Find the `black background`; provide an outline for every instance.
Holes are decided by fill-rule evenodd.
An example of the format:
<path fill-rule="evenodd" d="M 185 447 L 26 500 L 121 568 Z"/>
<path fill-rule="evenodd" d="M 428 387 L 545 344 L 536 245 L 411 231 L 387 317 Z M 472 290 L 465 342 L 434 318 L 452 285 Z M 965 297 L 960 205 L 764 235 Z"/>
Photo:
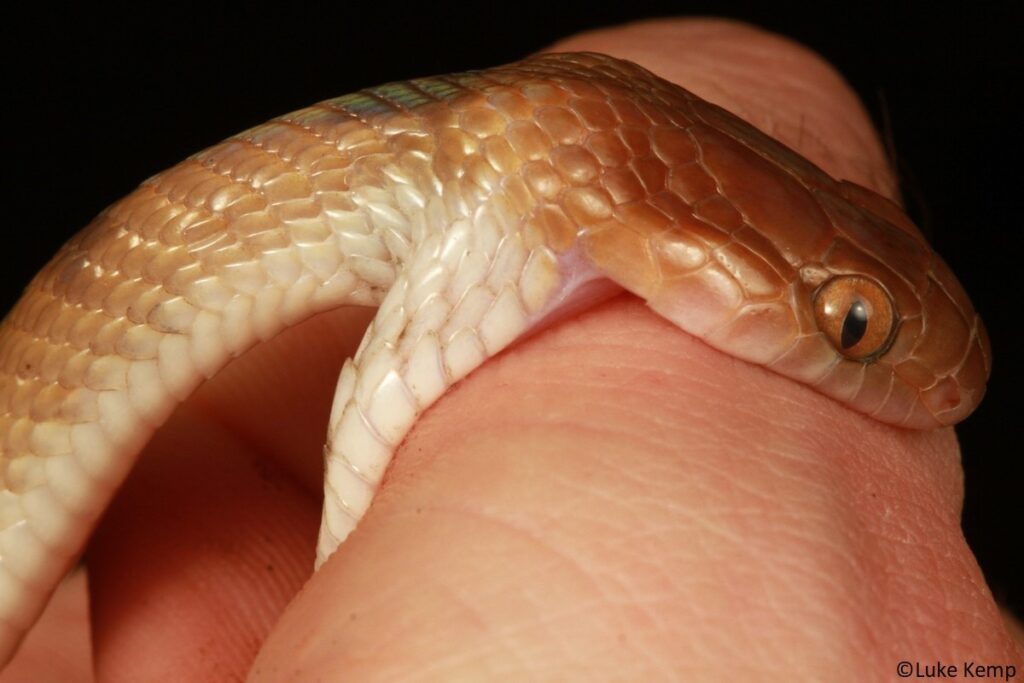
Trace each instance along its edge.
<path fill-rule="evenodd" d="M 964 530 L 999 600 L 1024 613 L 1024 564 L 1021 551 L 1021 455 L 1024 432 L 1019 383 L 1023 381 L 1019 332 L 1022 244 L 1018 231 L 1023 195 L 1019 95 L 1024 76 L 1019 2 L 958 10 L 938 8 L 938 4 L 850 3 L 634 2 L 607 7 L 528 2 L 478 3 L 475 10 L 427 3 L 400 9 L 395 3 L 342 3 L 239 10 L 148 3 L 118 12 L 95 9 L 54 12 L 52 4 L 21 5 L 21 19 L 4 18 L 1 68 L 4 108 L 0 234 L 0 312 L 8 310 L 27 281 L 65 239 L 142 180 L 199 149 L 278 114 L 363 87 L 397 79 L 489 66 L 516 59 L 573 32 L 642 18 L 677 14 L 727 16 L 749 21 L 800 40 L 833 62 L 860 94 L 878 126 L 888 131 L 911 213 L 956 272 L 989 325 L 996 363 L 987 399 L 971 418 L 958 427 L 967 479 Z"/>

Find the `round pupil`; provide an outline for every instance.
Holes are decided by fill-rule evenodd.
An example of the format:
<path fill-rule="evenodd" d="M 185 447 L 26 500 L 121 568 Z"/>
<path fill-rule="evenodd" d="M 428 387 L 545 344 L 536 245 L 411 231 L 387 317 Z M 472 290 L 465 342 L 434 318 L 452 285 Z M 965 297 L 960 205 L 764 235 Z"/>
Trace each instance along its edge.
<path fill-rule="evenodd" d="M 864 336 L 867 330 L 868 322 L 868 310 L 864 303 L 860 300 L 856 300 L 850 307 L 843 322 L 841 333 L 841 344 L 844 349 L 850 348 L 857 344 Z"/>

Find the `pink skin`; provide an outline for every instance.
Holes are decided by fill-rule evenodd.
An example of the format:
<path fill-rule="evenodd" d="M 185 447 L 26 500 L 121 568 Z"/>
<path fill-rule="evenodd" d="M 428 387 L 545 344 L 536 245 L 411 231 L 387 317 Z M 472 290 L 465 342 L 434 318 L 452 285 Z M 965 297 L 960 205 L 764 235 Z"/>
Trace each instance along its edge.
<path fill-rule="evenodd" d="M 813 679 L 890 680 L 900 660 L 1014 664 L 1022 671 L 1021 657 L 959 529 L 963 474 L 952 429 L 911 433 L 866 418 L 804 386 L 713 350 L 623 295 L 533 336 L 475 372 L 426 414 L 400 449 L 382 491 L 362 526 L 308 583 L 319 516 L 321 467 L 319 453 L 337 369 L 356 344 L 366 312 L 342 311 L 318 317 L 250 353 L 199 391 L 158 434 L 89 548 L 97 680 L 234 680 L 252 669 L 252 680 L 394 680 Z M 568 39 L 557 49 L 602 51 L 629 58 L 750 119 L 831 172 L 892 195 L 895 183 L 861 107 L 832 69 L 800 46 L 748 27 L 722 21 L 644 23 Z M 75 617 L 51 621 L 49 634 L 69 632 Z M 46 647 L 46 626 L 34 637 Z"/>

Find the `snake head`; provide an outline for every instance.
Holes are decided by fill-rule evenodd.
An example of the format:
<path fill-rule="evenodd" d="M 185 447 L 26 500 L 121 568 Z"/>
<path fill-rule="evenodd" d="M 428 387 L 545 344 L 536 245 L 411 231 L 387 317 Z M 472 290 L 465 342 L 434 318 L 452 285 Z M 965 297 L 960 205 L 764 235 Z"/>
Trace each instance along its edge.
<path fill-rule="evenodd" d="M 811 290 L 812 309 L 818 339 L 826 341 L 835 357 L 814 383 L 821 390 L 887 423 L 922 429 L 953 424 L 967 417 L 982 400 L 991 365 L 990 345 L 984 325 L 954 274 L 897 206 L 866 189 L 844 181 L 837 186 L 838 193 L 814 190 L 817 200 L 837 231 L 835 240 L 822 262 L 802 268 L 803 302 L 806 306 L 806 291 Z M 843 339 L 843 328 L 853 328 L 853 333 L 862 332 L 868 346 L 859 350 L 853 338 Z"/>
<path fill-rule="evenodd" d="M 692 212 L 645 241 L 649 281 L 638 290 L 656 311 L 717 348 L 797 380 L 882 422 L 916 430 L 957 423 L 971 413 L 981 400 L 990 371 L 990 348 L 985 328 L 956 277 L 897 206 L 859 186 L 775 171 L 769 156 L 748 160 L 744 170 L 727 169 L 726 154 L 705 153 L 714 162 L 718 189 L 737 213 L 726 237 L 708 230 L 699 212 Z M 702 132 L 709 143 L 735 145 L 735 140 L 717 140 L 718 133 Z"/>
<path fill-rule="evenodd" d="M 650 124 L 640 134 L 633 122 L 620 122 L 617 136 L 628 141 L 634 157 L 604 170 L 601 207 L 578 233 L 585 252 L 600 272 L 644 299 L 657 312 L 714 347 L 794 379 L 885 423 L 922 430 L 955 423 L 967 416 L 981 400 L 990 369 L 990 349 L 985 329 L 959 282 L 899 207 L 868 189 L 832 178 L 795 152 L 726 111 L 635 67 L 632 83 L 644 81 Z"/>

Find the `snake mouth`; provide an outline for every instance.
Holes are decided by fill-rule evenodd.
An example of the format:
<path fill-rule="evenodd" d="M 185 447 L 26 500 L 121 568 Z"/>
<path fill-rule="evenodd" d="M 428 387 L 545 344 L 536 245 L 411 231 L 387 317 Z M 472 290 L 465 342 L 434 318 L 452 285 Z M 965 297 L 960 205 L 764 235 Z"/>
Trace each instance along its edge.
<path fill-rule="evenodd" d="M 577 282 L 552 304 L 543 310 L 530 322 L 527 330 L 515 341 L 516 345 L 523 340 L 556 326 L 606 302 L 625 292 L 623 287 L 606 277 L 594 276 L 594 277 Z"/>

